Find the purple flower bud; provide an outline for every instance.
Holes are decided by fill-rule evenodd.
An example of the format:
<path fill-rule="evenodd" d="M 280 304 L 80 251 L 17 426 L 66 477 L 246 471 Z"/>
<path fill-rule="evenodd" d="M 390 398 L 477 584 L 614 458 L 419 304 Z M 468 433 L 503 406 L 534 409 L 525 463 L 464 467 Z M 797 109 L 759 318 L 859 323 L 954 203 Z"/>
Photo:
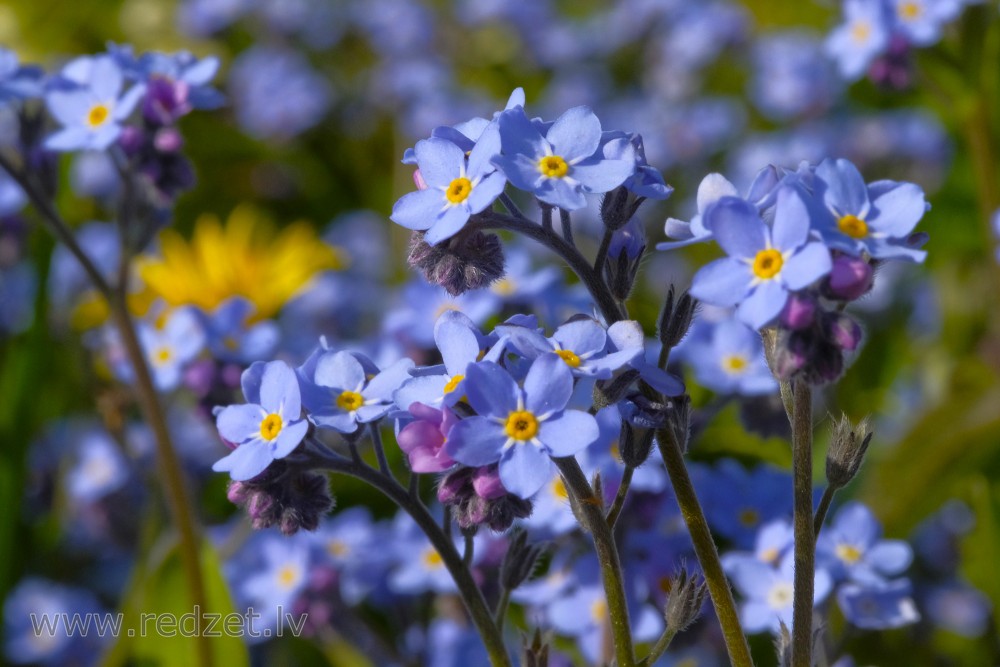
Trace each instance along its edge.
<path fill-rule="evenodd" d="M 437 494 L 438 500 L 443 504 L 450 504 L 462 501 L 471 495 L 470 482 L 474 469 L 463 467 L 449 473 L 442 477 L 439 484 Z"/>
<path fill-rule="evenodd" d="M 142 111 L 144 119 L 152 125 L 169 125 L 190 111 L 192 106 L 188 103 L 189 89 L 188 83 L 161 77 L 153 77 L 147 83 L 145 96 L 143 100 Z"/>
<path fill-rule="evenodd" d="M 183 146 L 184 141 L 180 132 L 174 127 L 163 127 L 155 132 L 153 142 L 155 148 L 159 151 L 167 153 L 174 153 L 180 150 Z"/>
<path fill-rule="evenodd" d="M 869 70 L 869 76 L 873 83 L 883 88 L 894 90 L 903 90 L 909 88 L 913 80 L 912 50 L 909 41 L 901 35 L 894 35 L 891 39 L 886 53 L 874 61 Z"/>
<path fill-rule="evenodd" d="M 815 298 L 810 293 L 792 293 L 789 298 L 780 316 L 780 323 L 784 328 L 792 330 L 802 330 L 811 326 L 814 322 L 818 305 Z"/>
<path fill-rule="evenodd" d="M 142 129 L 127 124 L 122 130 L 118 140 L 119 144 L 127 155 L 133 155 L 139 152 L 142 148 L 146 139 L 145 134 Z"/>
<path fill-rule="evenodd" d="M 847 315 L 840 313 L 830 313 L 825 321 L 826 332 L 829 339 L 832 343 L 841 349 L 851 351 L 855 350 L 860 342 L 862 335 L 862 331 L 860 325 Z"/>
<path fill-rule="evenodd" d="M 456 296 L 470 290 L 484 288 L 505 275 L 505 261 L 500 239 L 494 234 L 488 234 L 478 231 L 464 231 L 437 245 L 431 245 L 425 242 L 423 232 L 415 232 L 411 237 L 408 261 L 411 267 L 421 270 L 428 282 L 444 287 L 451 295 Z"/>
<path fill-rule="evenodd" d="M 827 292 L 831 298 L 844 301 L 855 300 L 864 294 L 871 288 L 873 280 L 873 270 L 870 264 L 865 260 L 845 255 L 839 255 L 834 259 L 832 268 L 827 280 Z"/>
<path fill-rule="evenodd" d="M 212 389 L 216 376 L 216 371 L 214 362 L 210 360 L 196 360 L 190 364 L 184 372 L 183 377 L 183 383 L 187 387 L 196 395 L 200 397 L 206 396 Z"/>
<path fill-rule="evenodd" d="M 245 482 L 231 481 L 227 489 L 227 499 L 232 503 L 238 505 L 247 501 L 250 489 Z"/>
<path fill-rule="evenodd" d="M 477 495 L 481 498 L 487 500 L 493 500 L 502 497 L 508 493 L 501 481 L 499 475 L 499 469 L 497 463 L 476 469 L 473 475 L 473 487 Z"/>
<path fill-rule="evenodd" d="M 644 227 L 635 216 L 622 227 L 616 231 L 612 236 L 608 251 L 609 257 L 618 257 L 623 252 L 629 260 L 636 260 L 642 253 L 646 246 L 646 239 Z"/>
<path fill-rule="evenodd" d="M 400 448 L 407 454 L 411 469 L 417 473 L 440 472 L 452 467 L 455 463 L 447 454 L 444 449 L 447 433 L 458 420 L 454 413 L 446 407 L 440 410 L 416 402 L 410 405 L 409 411 L 417 419 L 400 430 L 397 439 Z"/>

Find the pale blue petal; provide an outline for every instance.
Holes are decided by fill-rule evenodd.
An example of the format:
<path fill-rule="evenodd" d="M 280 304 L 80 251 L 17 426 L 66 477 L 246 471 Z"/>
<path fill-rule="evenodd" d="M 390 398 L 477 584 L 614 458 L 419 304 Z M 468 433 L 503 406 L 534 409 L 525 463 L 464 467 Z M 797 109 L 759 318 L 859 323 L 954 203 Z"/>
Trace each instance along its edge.
<path fill-rule="evenodd" d="M 469 403 L 477 413 L 481 415 L 505 418 L 518 408 L 518 400 L 522 395 L 521 390 L 507 371 L 495 363 L 489 362 L 480 362 L 469 366 L 466 375 L 466 393 Z"/>
<path fill-rule="evenodd" d="M 283 362 L 279 361 L 266 363 L 261 380 L 260 391 L 261 407 L 270 413 L 278 413 L 286 420 L 298 419 L 301 411 L 300 394 L 297 378 L 293 370 Z"/>
<path fill-rule="evenodd" d="M 752 279 L 752 275 L 748 265 L 734 258 L 726 257 L 712 262 L 701 268 L 693 278 L 690 292 L 691 296 L 703 302 L 722 307 L 729 307 L 737 304 L 746 294 Z"/>
<path fill-rule="evenodd" d="M 767 246 L 767 227 L 761 219 L 756 207 L 742 199 L 734 197 L 724 197 L 708 207 L 703 216 L 703 221 L 706 229 L 710 230 L 721 247 L 730 255 L 738 258 L 753 259 L 759 251 Z"/>
<path fill-rule="evenodd" d="M 498 120 L 500 132 L 502 148 L 504 155 L 511 158 L 517 155 L 523 155 L 536 160 L 546 154 L 547 143 L 525 114 L 523 108 L 518 106 L 501 113 Z M 508 177 L 513 181 L 508 171 Z"/>
<path fill-rule="evenodd" d="M 416 365 L 410 358 L 402 358 L 383 370 L 372 379 L 361 393 L 367 399 L 376 399 L 390 402 L 393 392 L 401 386 L 407 379 L 411 377 L 409 371 Z"/>
<path fill-rule="evenodd" d="M 519 189 L 533 193 L 542 183 L 543 177 L 539 169 L 537 160 L 522 154 L 516 154 L 512 156 L 495 156 L 492 161 L 503 173 L 512 185 Z"/>
<path fill-rule="evenodd" d="M 573 456 L 595 442 L 600 435 L 599 426 L 594 416 L 582 411 L 572 410 L 567 410 L 559 416 L 542 422 L 539 431 L 538 438 L 552 455 L 558 457 Z"/>
<path fill-rule="evenodd" d="M 521 498 L 527 499 L 539 491 L 553 476 L 553 465 L 550 458 L 537 447 L 529 443 L 514 444 L 504 452 L 499 464 L 499 476 L 504 487 L 511 493 Z"/>
<path fill-rule="evenodd" d="M 470 216 L 469 212 L 463 205 L 448 207 L 439 213 L 434 223 L 428 230 L 425 235 L 424 240 L 429 244 L 434 245 L 451 237 L 464 227 Z"/>
<path fill-rule="evenodd" d="M 569 175 L 580 183 L 584 191 L 592 193 L 602 193 L 609 192 L 623 183 L 635 173 L 635 165 L 633 161 L 619 160 L 602 160 L 592 163 L 582 163 L 572 166 Z"/>
<path fill-rule="evenodd" d="M 435 189 L 426 189 L 408 193 L 400 198 L 394 205 L 390 218 L 394 222 L 408 229 L 421 231 L 426 230 L 435 224 L 438 215 L 444 207 L 446 201 L 442 191 Z"/>
<path fill-rule="evenodd" d="M 475 331 L 475 325 L 467 315 L 458 311 L 447 311 L 438 318 L 434 328 L 434 341 L 441 353 L 445 367 L 450 375 L 465 374 L 467 365 L 476 361 L 480 352 L 480 347 Z"/>
<path fill-rule="evenodd" d="M 788 297 L 788 293 L 778 280 L 772 279 L 759 284 L 743 302 L 739 304 L 736 313 L 738 318 L 745 323 L 755 329 L 763 328 L 773 321 L 783 309 Z"/>
<path fill-rule="evenodd" d="M 832 267 L 830 252 L 826 245 L 820 242 L 811 242 L 789 257 L 785 262 L 780 272 L 780 279 L 791 291 L 797 291 L 811 284 L 829 273 Z"/>
<path fill-rule="evenodd" d="M 430 188 L 447 188 L 453 180 L 460 177 L 462 169 L 465 163 L 465 153 L 453 143 L 444 139 L 433 138 L 418 141 L 414 149 L 421 175 Z"/>
<path fill-rule="evenodd" d="M 470 212 L 474 214 L 482 211 L 490 206 L 504 190 L 507 180 L 503 173 L 499 171 L 494 171 L 486 176 L 474 187 L 465 204 Z"/>
<path fill-rule="evenodd" d="M 317 359 L 314 377 L 310 379 L 317 385 L 343 390 L 359 391 L 366 381 L 366 373 L 360 362 L 349 352 L 339 351 L 341 352 L 326 352 Z"/>
<path fill-rule="evenodd" d="M 567 365 L 561 358 L 554 354 L 545 354 L 540 356 L 532 363 L 524 382 L 524 390 L 526 397 L 526 408 L 537 416 L 543 416 L 564 409 L 572 394 L 574 385 L 572 373 Z"/>
<path fill-rule="evenodd" d="M 301 419 L 284 426 L 272 444 L 270 445 L 274 459 L 284 458 L 294 450 L 302 441 L 308 431 L 309 424 L 305 419 Z"/>
<path fill-rule="evenodd" d="M 836 160 L 826 159 L 816 168 L 816 175 L 826 186 L 824 193 L 824 201 L 828 207 L 832 208 L 840 215 L 852 214 L 863 219 L 868 215 L 870 204 L 866 185 L 860 173 L 852 163 L 843 159 Z"/>
<path fill-rule="evenodd" d="M 872 218 L 868 221 L 872 230 L 895 238 L 904 237 L 910 233 L 926 212 L 927 208 L 923 191 L 919 186 L 911 183 L 900 183 L 894 188 L 876 198 L 873 203 L 874 209 Z"/>
<path fill-rule="evenodd" d="M 563 113 L 553 124 L 546 135 L 546 139 L 552 146 L 553 153 L 561 157 L 568 162 L 579 159 L 585 159 L 591 157 L 597 151 L 601 136 L 601 128 L 599 120 L 588 106 L 579 106 L 570 109 Z"/>
<path fill-rule="evenodd" d="M 256 440 L 239 447 L 227 456 L 215 463 L 212 468 L 215 472 L 230 472 L 230 477 L 235 481 L 247 481 L 261 474 L 270 465 L 273 460 L 270 450 L 262 440 Z"/>
<path fill-rule="evenodd" d="M 450 377 L 444 375 L 430 375 L 426 376 L 413 378 L 404 383 L 393 395 L 394 402 L 401 410 L 407 410 L 415 402 L 419 402 L 429 406 L 438 406 L 444 397 L 444 389 Z"/>
<path fill-rule="evenodd" d="M 259 438 L 261 434 L 261 423 L 268 413 L 258 405 L 251 404 L 229 405 L 221 411 L 216 418 L 216 426 L 222 438 L 231 443 L 239 445 L 255 438 Z"/>
<path fill-rule="evenodd" d="M 578 187 L 569 183 L 565 179 L 555 178 L 544 178 L 535 191 L 537 198 L 553 206 L 569 211 L 577 210 L 587 206 L 587 200 Z"/>
<path fill-rule="evenodd" d="M 778 193 L 772 230 L 772 242 L 774 247 L 783 252 L 797 248 L 805 243 L 808 238 L 810 229 L 810 218 L 808 210 L 797 187 L 781 187 Z"/>
<path fill-rule="evenodd" d="M 447 454 L 454 460 L 469 466 L 482 466 L 491 464 L 499 460 L 505 443 L 507 439 L 503 426 L 484 417 L 474 416 L 462 420 L 455 424 L 449 432 L 445 447 Z"/>

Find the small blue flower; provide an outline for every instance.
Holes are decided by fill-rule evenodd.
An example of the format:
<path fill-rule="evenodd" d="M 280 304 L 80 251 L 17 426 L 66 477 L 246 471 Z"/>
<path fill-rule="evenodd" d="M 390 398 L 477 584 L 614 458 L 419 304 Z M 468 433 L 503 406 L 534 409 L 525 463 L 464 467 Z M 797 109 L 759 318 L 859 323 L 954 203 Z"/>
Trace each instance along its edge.
<path fill-rule="evenodd" d="M 415 149 L 417 164 L 427 188 L 410 193 L 398 200 L 391 215 L 393 221 L 409 229 L 426 230 L 424 240 L 433 245 L 451 237 L 463 227 L 471 215 L 478 213 L 489 207 L 502 192 L 506 183 L 504 176 L 489 160 L 500 150 L 499 131 L 491 124 L 479 138 L 467 159 L 461 148 L 446 139 L 432 138 L 418 142 Z"/>
<path fill-rule="evenodd" d="M 615 371 L 636 359 L 643 351 L 642 346 L 626 348 L 608 353 L 609 331 L 594 319 L 581 316 L 557 328 L 550 339 L 533 329 L 521 326 L 499 326 L 496 331 L 509 338 L 508 345 L 526 358 L 534 359 L 548 353 L 554 353 L 564 362 L 574 377 L 610 378 Z M 611 326 L 617 329 L 629 327 L 629 323 L 621 322 Z"/>
<path fill-rule="evenodd" d="M 678 350 L 679 356 L 690 365 L 699 384 L 717 393 L 751 396 L 773 393 L 777 390 L 778 385 L 767 365 L 760 335 L 738 320 L 729 318 L 716 322 L 710 322 L 703 319 L 697 322 Z"/>
<path fill-rule="evenodd" d="M 142 321 L 138 328 L 139 338 L 147 357 L 157 388 L 163 391 L 169 391 L 177 387 L 180 382 L 183 370 L 204 349 L 205 335 L 200 323 L 192 308 L 182 307 L 161 315 L 153 325 Z M 123 370 L 126 378 L 132 378 L 131 369 Z"/>
<path fill-rule="evenodd" d="M 841 160 L 826 160 L 816 168 L 816 193 L 821 196 L 826 215 L 820 216 L 816 226 L 826 243 L 832 248 L 858 257 L 863 250 L 876 259 L 905 259 L 922 262 L 927 252 L 914 249 L 906 239 L 930 206 L 925 202 L 923 190 L 913 183 L 881 181 L 866 185 L 861 175 L 851 161 Z"/>
<path fill-rule="evenodd" d="M 707 303 L 724 307 L 737 306 L 736 317 L 755 329 L 765 327 L 776 318 L 784 307 L 790 293 L 806 287 L 830 271 L 832 264 L 829 251 L 823 243 L 809 241 L 809 215 L 806 205 L 795 186 L 781 188 L 777 196 L 773 228 L 766 225 L 755 206 L 739 198 L 723 197 L 705 212 L 705 224 L 729 256 L 715 261 L 702 268 L 694 277 L 690 292 L 692 296 Z"/>
<path fill-rule="evenodd" d="M 374 523 L 367 508 L 360 506 L 355 506 L 339 512 L 331 519 L 322 523 L 314 535 L 320 554 L 319 561 L 331 563 L 338 575 L 340 594 L 348 604 L 360 604 L 373 591 L 383 584 L 390 562 L 390 554 L 378 547 L 388 536 L 382 528 Z"/>
<path fill-rule="evenodd" d="M 103 617 L 105 612 L 92 594 L 84 589 L 65 586 L 46 580 L 34 577 L 23 579 L 11 590 L 2 607 L 4 623 L 4 655 L 12 664 L 50 665 L 54 667 L 73 664 L 85 666 L 96 665 L 106 640 L 95 632 L 86 633 L 74 632 L 67 625 L 74 617 L 81 618 L 86 614 L 99 614 Z M 35 628 L 39 621 L 44 621 L 52 625 Z"/>
<path fill-rule="evenodd" d="M 130 114 L 144 91 L 143 86 L 133 86 L 122 95 L 124 76 L 119 67 L 109 55 L 77 59 L 65 67 L 62 74 L 65 84 L 53 87 L 45 96 L 48 107 L 53 116 L 64 126 L 45 140 L 45 148 L 56 151 L 93 150 L 105 150 L 118 138 L 122 129 L 121 124 Z"/>
<path fill-rule="evenodd" d="M 242 375 L 241 382 L 247 404 L 227 406 L 218 413 L 215 423 L 222 438 L 236 447 L 234 451 L 213 465 L 215 472 L 229 472 L 234 481 L 246 481 L 262 473 L 274 460 L 283 458 L 292 452 L 304 438 L 308 430 L 308 422 L 302 418 L 299 383 L 294 371 L 281 361 L 253 363 Z"/>
<path fill-rule="evenodd" d="M 445 451 L 455 460 L 470 466 L 484 466 L 499 461 L 500 478 L 505 488 L 523 499 L 535 494 L 552 476 L 552 463 L 549 456 L 561 457 L 574 455 L 599 437 L 599 429 L 594 417 L 582 411 L 565 409 L 573 391 L 573 377 L 567 364 L 557 354 L 543 354 L 533 362 L 521 389 L 506 370 L 494 363 L 482 362 L 469 367 L 466 376 L 466 396 L 477 415 L 461 420 L 450 431 Z"/>
<path fill-rule="evenodd" d="M 793 545 L 794 533 L 791 523 L 787 519 L 781 518 L 772 521 L 762 526 L 757 535 L 752 553 L 739 551 L 726 553 L 722 558 L 722 565 L 726 572 L 733 573 L 743 562 L 752 561 L 776 567 L 786 555 L 790 553 Z"/>
<path fill-rule="evenodd" d="M 839 580 L 846 578 L 864 585 L 884 581 L 886 577 L 897 575 L 904 571 L 912 561 L 913 555 L 911 547 L 903 540 L 883 540 L 881 526 L 868 508 L 856 501 L 843 506 L 834 518 L 832 523 L 820 533 L 817 545 L 817 558 Z"/>
<path fill-rule="evenodd" d="M 846 0 L 843 6 L 844 23 L 834 30 L 825 43 L 826 53 L 836 60 L 841 74 L 845 78 L 851 80 L 856 79 L 863 75 L 870 63 L 887 48 L 890 34 L 889 22 L 884 0 Z"/>
<path fill-rule="evenodd" d="M 792 554 L 787 554 L 777 568 L 755 560 L 743 561 L 733 568 L 732 579 L 734 586 L 746 598 L 740 607 L 740 617 L 744 630 L 749 633 L 758 633 L 766 630 L 775 634 L 779 633 L 782 622 L 787 628 L 792 626 L 793 596 L 794 592 L 793 579 L 794 559 Z M 821 603 L 832 590 L 832 580 L 825 570 L 818 568 L 814 576 L 814 604 Z"/>
<path fill-rule="evenodd" d="M 929 46 L 940 40 L 943 25 L 955 19 L 963 8 L 964 0 L 889 0 L 893 14 L 894 25 L 907 39 L 911 43 L 917 46 Z"/>
<path fill-rule="evenodd" d="M 0 107 L 11 101 L 39 97 L 42 92 L 42 79 L 43 73 L 40 68 L 23 66 L 19 64 L 16 54 L 8 49 L 0 48 Z"/>
<path fill-rule="evenodd" d="M 200 319 L 206 333 L 208 346 L 212 354 L 216 359 L 227 362 L 248 363 L 265 359 L 271 355 L 280 338 L 280 332 L 277 324 L 269 320 L 249 324 L 249 319 L 255 309 L 250 301 L 242 297 L 234 297 L 224 302 L 210 314 L 199 313 Z"/>
<path fill-rule="evenodd" d="M 543 136 L 538 126 L 528 119 L 520 106 L 501 113 L 499 124 L 503 155 L 494 157 L 494 163 L 500 168 L 515 187 L 533 193 L 541 201 L 566 210 L 576 210 L 586 206 L 585 193 L 603 193 L 612 190 L 634 174 L 636 167 L 634 157 L 627 159 L 605 159 L 598 150 L 602 135 L 600 122 L 588 107 L 581 106 L 570 109 L 557 119 Z"/>
<path fill-rule="evenodd" d="M 761 525 L 774 519 L 788 517 L 792 511 L 790 496 L 787 491 L 792 480 L 787 472 L 768 466 L 759 466 L 748 471 L 736 461 L 725 459 L 712 468 L 692 467 L 692 475 L 697 489 L 702 499 L 705 513 L 711 527 L 730 540 L 740 549 L 752 548 Z"/>
<path fill-rule="evenodd" d="M 250 543 L 259 554 L 258 566 L 248 571 L 244 568 L 232 584 L 236 596 L 253 608 L 259 616 L 245 618 L 250 625 L 246 629 L 258 634 L 249 636 L 261 636 L 267 629 L 272 634 L 287 618 L 286 614 L 309 584 L 312 550 L 308 547 L 312 537 L 304 532 L 289 537 L 273 532 L 266 532 L 254 543 Z"/>
<path fill-rule="evenodd" d="M 673 192 L 673 188 L 666 184 L 661 172 L 647 163 L 642 136 L 636 133 L 629 134 L 622 131 L 602 132 L 601 145 L 601 152 L 605 158 L 616 160 L 633 160 L 635 164 L 635 173 L 622 184 L 626 189 L 638 196 L 656 200 L 666 200 Z"/>
<path fill-rule="evenodd" d="M 122 488 L 130 478 L 130 471 L 128 463 L 119 446 L 106 431 L 99 429 L 92 429 L 81 435 L 75 444 L 74 461 L 67 474 L 66 485 L 72 503 L 92 503 Z"/>
<path fill-rule="evenodd" d="M 840 608 L 849 622 L 859 628 L 875 630 L 892 629 L 915 623 L 920 620 L 920 615 L 911 596 L 911 586 L 909 580 L 901 579 L 894 581 L 862 586 L 857 584 L 849 583 L 839 587 L 836 597 Z"/>
<path fill-rule="evenodd" d="M 392 407 L 392 394 L 409 376 L 409 371 L 415 365 L 411 359 L 401 359 L 380 372 L 374 364 L 362 356 L 343 351 L 318 350 L 298 371 L 302 381 L 302 400 L 311 420 L 318 426 L 333 429 L 343 433 L 352 433 L 357 430 L 359 425 L 378 420 L 387 414 Z"/>

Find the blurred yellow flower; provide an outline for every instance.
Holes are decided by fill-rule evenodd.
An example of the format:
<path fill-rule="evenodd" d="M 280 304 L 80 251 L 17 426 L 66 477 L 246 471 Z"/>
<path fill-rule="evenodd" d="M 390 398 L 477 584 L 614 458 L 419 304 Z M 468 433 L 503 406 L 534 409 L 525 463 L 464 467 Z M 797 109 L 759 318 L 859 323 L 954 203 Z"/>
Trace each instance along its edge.
<path fill-rule="evenodd" d="M 161 257 L 144 257 L 139 261 L 138 272 L 147 289 L 171 306 L 194 305 L 210 312 L 230 297 L 243 296 L 257 307 L 255 319 L 271 318 L 292 298 L 305 289 L 316 273 L 343 268 L 345 261 L 342 251 L 322 241 L 310 224 L 300 221 L 278 230 L 256 210 L 244 204 L 233 211 L 224 226 L 215 215 L 204 214 L 197 220 L 190 242 L 170 228 L 160 234 Z"/>

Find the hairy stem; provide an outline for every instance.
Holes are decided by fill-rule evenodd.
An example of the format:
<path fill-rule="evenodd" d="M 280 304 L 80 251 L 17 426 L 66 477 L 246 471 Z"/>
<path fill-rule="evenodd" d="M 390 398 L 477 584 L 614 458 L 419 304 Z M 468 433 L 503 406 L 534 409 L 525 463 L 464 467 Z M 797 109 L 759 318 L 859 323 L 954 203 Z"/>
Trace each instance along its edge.
<path fill-rule="evenodd" d="M 612 505 L 607 514 L 607 522 L 610 528 L 614 529 L 615 526 L 625 503 L 632 479 L 635 468 L 631 466 L 626 466 L 624 470 L 622 479 Z"/>
<path fill-rule="evenodd" d="M 562 235 L 565 241 L 571 246 L 575 248 L 575 243 L 573 237 L 571 222 L 571 217 L 569 211 L 559 208 Z"/>
<path fill-rule="evenodd" d="M 563 476 L 567 489 L 580 513 L 580 519 L 592 537 L 600 566 L 611 623 L 611 630 L 617 667 L 636 667 L 622 569 L 612 530 L 605 518 L 601 501 L 595 495 L 577 460 L 571 457 L 553 459 Z"/>
<path fill-rule="evenodd" d="M 321 445 L 313 450 L 321 459 L 310 463 L 310 467 L 316 467 L 351 476 L 366 482 L 380 491 L 411 516 L 432 543 L 452 576 L 473 622 L 483 641 L 493 667 L 511 667 L 512 663 L 503 642 L 502 636 L 495 622 L 484 597 L 451 539 L 424 506 L 418 502 L 394 479 L 365 464 L 354 461 L 331 452 Z"/>
<path fill-rule="evenodd" d="M 837 489 L 829 485 L 824 491 L 819 505 L 816 511 L 813 523 L 814 539 L 818 539 L 820 533 L 827 514 Z"/>
<path fill-rule="evenodd" d="M 800 380 L 793 383 L 793 435 L 794 551 L 794 587 L 791 667 L 812 667 L 811 657 L 813 638 L 812 634 L 815 564 L 815 542 L 812 503 L 812 426 L 811 387 L 805 382 Z"/>
<path fill-rule="evenodd" d="M 654 645 L 647 657 L 640 662 L 640 667 L 651 667 L 666 651 L 677 633 L 675 628 L 667 627 Z"/>
<path fill-rule="evenodd" d="M 494 612 L 494 621 L 497 627 L 498 631 L 502 633 L 505 621 L 505 619 L 511 596 L 511 590 L 504 586 L 501 591 L 501 594 Z"/>
<path fill-rule="evenodd" d="M 698 561 L 701 565 L 708 589 L 720 623 L 731 664 L 735 667 L 752 667 L 753 663 L 746 638 L 741 627 L 734 599 L 721 563 L 716 547 L 684 461 L 680 444 L 675 439 L 671 429 L 660 429 L 655 436 L 681 512 L 689 531 Z"/>

